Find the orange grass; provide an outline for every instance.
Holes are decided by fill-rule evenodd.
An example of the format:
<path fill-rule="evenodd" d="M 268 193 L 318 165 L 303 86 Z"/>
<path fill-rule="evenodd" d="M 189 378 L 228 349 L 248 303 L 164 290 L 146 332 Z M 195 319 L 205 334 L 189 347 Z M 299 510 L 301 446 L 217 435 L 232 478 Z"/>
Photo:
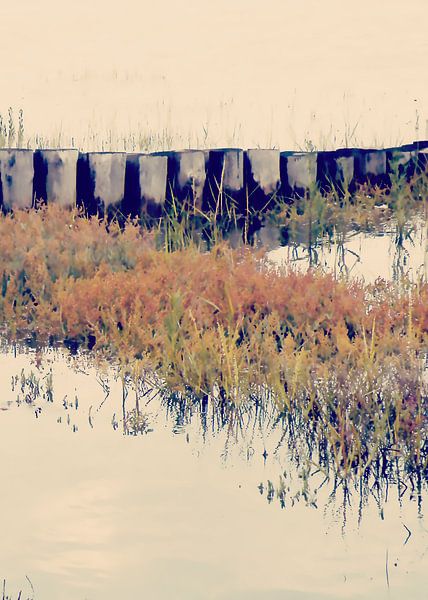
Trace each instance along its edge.
<path fill-rule="evenodd" d="M 124 372 L 139 376 L 155 371 L 170 389 L 240 404 L 255 394 L 267 393 L 280 412 L 298 413 L 322 435 L 327 435 L 336 466 L 346 473 L 355 468 L 366 468 L 381 448 L 403 453 L 409 461 L 426 466 L 427 395 L 423 380 L 421 358 L 428 347 L 428 282 L 402 282 L 401 287 L 382 281 L 368 287 L 358 282 L 341 281 L 312 269 L 304 275 L 290 270 L 276 271 L 250 249 L 235 251 L 223 244 L 204 254 L 193 247 L 170 253 L 156 251 L 150 236 L 132 222 L 122 230 L 115 224 L 79 217 L 77 213 L 51 207 L 0 217 L 1 292 L 0 297 L 0 318 L 4 336 L 11 340 L 29 338 L 40 343 L 68 341 L 89 342 L 97 356 L 118 362 Z"/>

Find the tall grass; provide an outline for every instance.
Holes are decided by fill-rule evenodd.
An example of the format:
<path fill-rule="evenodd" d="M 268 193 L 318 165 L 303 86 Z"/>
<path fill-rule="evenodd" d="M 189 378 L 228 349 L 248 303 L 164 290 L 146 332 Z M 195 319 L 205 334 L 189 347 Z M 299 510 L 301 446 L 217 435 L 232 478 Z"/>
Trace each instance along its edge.
<path fill-rule="evenodd" d="M 235 252 L 223 243 L 203 253 L 193 244 L 171 252 L 157 251 L 153 234 L 145 232 L 133 221 L 123 227 L 50 206 L 37 211 L 16 213 L 0 217 L 1 292 L 0 297 L 0 319 L 3 335 L 10 340 L 29 339 L 36 344 L 55 343 L 89 346 L 96 357 L 117 364 L 124 376 L 136 379 L 155 372 L 161 385 L 185 398 L 191 397 L 240 408 L 257 398 L 268 398 L 279 414 L 289 414 L 308 427 L 315 439 L 326 439 L 333 464 L 342 475 L 366 469 L 382 451 L 396 452 L 409 463 L 427 468 L 427 393 L 422 361 L 428 347 L 428 283 L 423 279 L 400 282 L 400 286 L 380 280 L 372 285 L 338 279 L 313 269 L 305 273 L 274 269 L 248 247 Z"/>

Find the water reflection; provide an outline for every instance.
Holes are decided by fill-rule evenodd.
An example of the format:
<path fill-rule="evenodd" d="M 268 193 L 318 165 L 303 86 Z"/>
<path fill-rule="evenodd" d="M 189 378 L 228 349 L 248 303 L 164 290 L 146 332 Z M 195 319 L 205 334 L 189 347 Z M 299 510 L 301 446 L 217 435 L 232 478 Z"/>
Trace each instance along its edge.
<path fill-rule="evenodd" d="M 378 469 L 371 478 L 346 485 L 333 477 L 327 482 L 325 469 L 316 466 L 322 456 L 322 448 L 312 448 L 310 435 L 301 435 L 299 424 L 276 412 L 269 403 L 253 398 L 251 403 L 233 412 L 229 406 L 150 391 L 153 382 L 140 386 L 139 409 L 149 427 L 135 432 L 123 420 L 123 397 L 126 416 L 136 408 L 135 392 L 130 386 L 124 396 L 122 382 L 108 371 L 100 375 L 82 356 L 78 362 L 47 351 L 41 368 L 37 370 L 35 356 L 19 352 L 2 355 L 3 386 L 0 419 L 0 449 L 2 472 L 0 564 L 10 592 L 28 587 L 24 576 L 28 574 L 39 598 L 115 598 L 134 594 L 137 589 L 150 598 L 344 598 L 418 597 L 426 578 L 428 537 L 423 516 L 424 473 L 406 479 L 396 476 L 393 465 L 382 480 L 382 460 L 373 468 Z M 389 587 L 384 576 L 388 551 Z"/>
<path fill-rule="evenodd" d="M 203 397 L 169 391 L 155 376 L 140 378 L 135 384 L 129 376 L 116 376 L 113 369 L 100 375 L 90 362 L 81 364 L 81 355 L 66 359 L 61 353 L 45 353 L 43 366 L 39 352 L 35 354 L 36 370 L 23 370 L 11 377 L 11 391 L 15 398 L 4 401 L 1 408 L 5 412 L 22 406 L 39 421 L 47 413 L 54 416 L 57 424 L 64 424 L 73 434 L 83 427 L 87 432 L 99 427 L 112 429 L 128 436 L 146 436 L 155 432 L 161 423 L 175 435 L 183 435 L 199 454 L 200 444 L 207 445 L 214 439 L 221 444 L 221 456 L 224 462 L 239 457 L 250 463 L 255 455 L 265 463 L 274 461 L 279 483 L 275 487 L 271 480 L 259 486 L 259 491 L 270 502 L 277 497 L 282 507 L 303 498 L 308 505 L 318 506 L 318 492 L 325 487 L 331 499 L 342 495 L 346 506 L 351 496 L 359 496 L 360 508 L 373 497 L 380 511 L 393 490 L 400 501 L 404 496 L 416 501 L 420 512 L 422 508 L 422 494 L 428 474 L 428 444 L 422 442 L 417 448 L 417 459 L 395 440 L 373 438 L 362 431 L 359 440 L 361 448 L 349 464 L 344 465 L 345 455 L 336 454 L 330 436 L 324 431 L 327 422 L 334 426 L 335 410 L 340 410 L 340 397 L 349 395 L 364 382 L 347 382 L 345 391 L 335 390 L 339 404 L 332 405 L 323 415 L 312 408 L 310 417 L 297 404 L 292 412 L 279 409 L 269 391 L 260 386 L 244 401 L 237 404 L 219 396 Z M 71 367 L 76 378 L 87 378 L 86 383 L 58 393 L 61 377 L 67 382 Z M 321 402 L 335 382 L 316 380 L 313 385 Z M 426 372 L 421 383 L 420 412 L 426 413 Z M 96 400 L 81 393 L 88 385 L 102 396 Z M 394 374 L 390 373 L 386 393 L 393 393 Z M 58 371 L 58 365 L 62 367 L 56 378 L 55 402 L 53 373 Z M 426 428 L 422 421 L 418 424 L 422 435 Z M 112 412 L 106 419 L 106 409 Z M 410 444 L 411 453 L 416 449 Z"/>
<path fill-rule="evenodd" d="M 372 283 L 378 278 L 400 282 L 405 276 L 413 280 L 419 276 L 428 277 L 428 251 L 427 222 L 425 218 L 421 217 L 407 222 L 405 227 L 399 227 L 394 220 L 375 230 L 352 230 L 339 232 L 335 231 L 328 237 L 323 235 L 308 242 L 308 236 L 302 231 L 284 246 L 280 246 L 280 229 L 266 226 L 258 235 L 260 242 L 268 248 L 268 259 L 279 265 L 292 265 L 301 270 L 305 270 L 310 267 L 320 267 L 325 270 L 332 272 L 337 276 L 353 277 L 363 279 L 368 283 Z"/>

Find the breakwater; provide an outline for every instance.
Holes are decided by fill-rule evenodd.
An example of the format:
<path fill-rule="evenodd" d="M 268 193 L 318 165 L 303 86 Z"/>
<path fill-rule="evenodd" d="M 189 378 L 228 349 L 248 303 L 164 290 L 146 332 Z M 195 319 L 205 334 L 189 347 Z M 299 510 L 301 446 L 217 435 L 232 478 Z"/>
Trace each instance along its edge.
<path fill-rule="evenodd" d="M 38 202 L 57 203 L 64 207 L 82 206 L 90 214 L 113 214 L 161 216 L 166 206 L 172 201 L 189 210 L 222 210 L 233 204 L 239 213 L 264 210 L 277 198 L 291 199 L 304 196 L 316 188 L 327 194 L 331 189 L 354 191 L 358 185 L 366 183 L 386 187 L 398 174 L 409 178 L 416 172 L 425 170 L 428 164 L 428 141 L 419 141 L 398 147 L 383 149 L 344 148 L 333 151 L 309 152 L 281 151 L 273 149 L 227 149 L 173 151 L 144 154 L 117 152 L 98 152 L 82 153 L 75 149 L 45 149 L 33 150 L 8 148 L 0 149 L 0 203 L 4 211 L 34 207 Z"/>

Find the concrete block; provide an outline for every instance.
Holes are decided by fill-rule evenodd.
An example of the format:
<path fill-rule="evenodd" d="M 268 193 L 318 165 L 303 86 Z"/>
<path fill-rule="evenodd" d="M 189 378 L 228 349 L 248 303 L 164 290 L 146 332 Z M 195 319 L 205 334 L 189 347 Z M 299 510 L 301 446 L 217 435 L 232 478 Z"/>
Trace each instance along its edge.
<path fill-rule="evenodd" d="M 33 185 L 34 175 L 33 154 L 33 150 L 13 149 L 0 149 L 0 201 L 4 210 L 8 210 L 30 208 L 33 204 Z"/>
<path fill-rule="evenodd" d="M 359 164 L 357 168 L 361 175 L 362 180 L 368 182 L 372 185 L 376 185 L 382 187 L 388 186 L 390 182 L 387 172 L 387 158 L 385 150 L 363 150 L 358 153 L 358 158 Z"/>
<path fill-rule="evenodd" d="M 168 153 L 145 154 L 137 153 L 127 155 L 126 162 L 125 185 L 125 196 L 123 204 L 123 212 L 134 217 L 145 215 L 156 218 L 161 217 L 164 210 L 167 196 Z"/>
<path fill-rule="evenodd" d="M 206 155 L 203 151 L 197 150 L 184 150 L 170 153 L 168 159 L 168 180 L 174 199 L 189 210 L 202 209 L 204 191 L 206 180 Z"/>
<path fill-rule="evenodd" d="M 36 200 L 44 200 L 48 203 L 54 203 L 66 208 L 70 208 L 76 206 L 76 192 L 77 170 L 78 150 L 74 149 L 46 149 L 44 150 L 36 150 L 34 154 L 34 191 Z"/>
<path fill-rule="evenodd" d="M 93 152 L 79 155 L 78 166 L 77 189 L 78 203 L 82 203 L 89 214 L 112 215 L 120 211 L 124 200 L 125 186 L 126 154 L 122 152 Z"/>
<path fill-rule="evenodd" d="M 352 181 L 354 176 L 354 156 L 338 156 L 335 151 L 323 151 L 318 153 L 317 160 L 317 178 L 318 186 L 323 193 L 328 193 L 334 190 L 341 195 L 346 191 L 350 190 Z"/>
<path fill-rule="evenodd" d="M 317 152 L 311 152 L 307 153 L 286 151 L 280 153 L 281 183 L 281 192 L 284 197 L 303 197 L 312 189 L 317 185 Z"/>
<path fill-rule="evenodd" d="M 374 185 L 384 186 L 388 184 L 389 180 L 387 170 L 387 154 L 385 150 L 350 148 L 336 150 L 337 157 L 354 157 L 354 173 L 353 184 L 360 184 L 367 183 Z"/>
<path fill-rule="evenodd" d="M 274 201 L 276 195 L 280 188 L 281 183 L 280 172 L 280 155 L 278 150 L 272 149 L 249 149 L 245 152 L 244 159 L 245 179 L 246 193 L 248 196 L 248 209 L 259 210 L 266 207 Z"/>
<path fill-rule="evenodd" d="M 376 150 L 372 151 L 360 151 L 359 156 L 361 170 L 363 175 L 367 177 L 383 177 L 386 173 L 386 152 L 383 150 Z"/>
<path fill-rule="evenodd" d="M 343 157 L 345 156 L 339 157 L 341 156 L 337 157 L 336 156 L 337 178 L 338 182 L 343 185 L 343 189 L 349 189 L 354 176 L 355 165 L 353 156 Z"/>
<path fill-rule="evenodd" d="M 168 156 L 139 155 L 139 177 L 140 199 L 140 210 L 152 217 L 160 217 L 164 209 L 166 200 L 167 190 Z"/>
<path fill-rule="evenodd" d="M 221 211 L 226 210 L 233 205 L 240 213 L 245 210 L 244 195 L 244 155 L 243 150 L 227 148 L 211 150 L 209 154 L 208 175 L 208 186 L 206 196 L 206 206 L 213 210 Z"/>
<path fill-rule="evenodd" d="M 409 178 L 414 174 L 417 161 L 417 150 L 415 144 L 409 144 L 404 146 L 389 148 L 385 149 L 387 164 L 387 173 L 392 177 L 395 175 L 401 176 L 403 175 Z"/>

